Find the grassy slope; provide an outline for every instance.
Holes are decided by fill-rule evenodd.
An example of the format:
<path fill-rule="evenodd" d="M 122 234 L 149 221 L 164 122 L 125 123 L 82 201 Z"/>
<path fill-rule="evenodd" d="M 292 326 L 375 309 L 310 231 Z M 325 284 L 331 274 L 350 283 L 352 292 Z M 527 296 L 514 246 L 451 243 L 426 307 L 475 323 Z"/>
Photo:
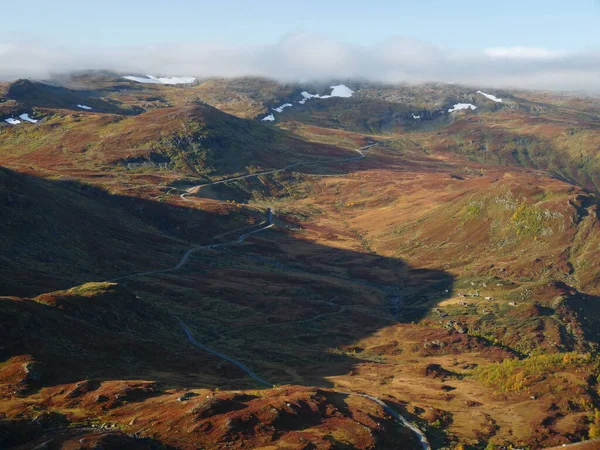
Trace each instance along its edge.
<path fill-rule="evenodd" d="M 98 315 L 80 290 L 39 297 L 33 308 L 58 309 L 103 330 L 113 325 L 140 338 L 146 325 L 153 323 L 157 338 L 181 346 L 181 337 L 158 312 L 168 311 L 184 318 L 198 339 L 246 363 L 273 382 L 342 387 L 378 395 L 391 401 L 426 430 L 436 447 L 461 442 L 482 449 L 488 442 L 539 447 L 585 437 L 597 402 L 595 348 L 600 339 L 597 331 L 598 267 L 598 201 L 594 195 L 538 172 L 481 164 L 463 158 L 461 151 L 447 152 L 449 139 L 466 141 L 481 128 L 498 138 L 498 147 L 506 146 L 505 134 L 523 125 L 528 133 L 544 139 L 576 120 L 587 128 L 589 108 L 579 120 L 565 114 L 560 124 L 547 114 L 534 124 L 529 115 L 534 107 L 548 114 L 547 106 L 532 105 L 530 112 L 498 112 L 460 118 L 450 127 L 433 132 L 411 133 L 370 152 L 361 163 L 328 165 L 228 184 L 212 191 L 214 197 L 246 202 L 252 207 L 275 206 L 278 226 L 238 248 L 197 254 L 181 274 L 124 281 L 123 285 L 141 300 L 130 314 L 126 295 L 117 293 L 114 315 Z M 93 147 L 87 174 L 107 167 L 123 155 L 148 158 L 149 152 L 135 143 L 157 142 L 156 129 L 167 122 L 166 136 L 181 138 L 170 126 L 196 116 L 188 108 L 174 107 L 108 123 L 112 116 L 87 116 L 72 128 L 86 138 L 103 129 L 101 144 Z M 102 419 L 137 432 L 134 417 L 140 417 L 140 430 L 150 414 L 161 409 L 160 434 L 175 429 L 177 438 L 193 440 L 210 428 L 176 428 L 171 415 L 180 418 L 184 407 L 170 392 L 153 398 L 152 388 L 141 388 L 142 398 L 106 415 L 97 412 L 91 394 L 75 405 L 60 397 L 62 386 L 48 386 L 39 393 L 7 402 L 9 416 L 16 416 L 30 402 L 51 411 L 76 406 L 84 418 L 100 414 Z M 262 439 L 262 432 L 230 408 L 209 412 L 213 442 L 231 431 L 241 439 Z M 289 121 L 284 125 L 308 140 L 352 147 L 373 137 Z M 375 441 L 362 439 L 342 416 L 338 422 L 323 421 L 303 437 L 315 442 L 325 438 L 365 448 Z M 208 384 L 212 369 L 199 369 L 200 379 L 186 381 L 178 367 L 169 374 L 150 372 L 137 362 L 136 375 L 190 387 Z M 49 167 L 56 173 L 80 156 L 60 151 L 51 158 L 10 158 L 11 164 L 37 164 L 37 170 Z M 243 120 L 209 121 L 237 131 L 234 137 L 224 136 L 223 149 L 247 149 Z M 318 405 L 320 395 L 302 390 L 300 404 Z M 101 386 L 113 395 L 133 383 L 116 381 Z M 156 88 L 180 100 L 189 90 Z M 19 369 L 23 364 L 15 344 L 10 367 Z M 215 200 L 199 200 L 194 207 L 215 209 Z M 104 307 L 111 302 L 100 293 L 93 304 Z M 216 371 L 226 379 L 231 368 L 224 364 Z M 113 178 L 116 187 L 128 178 L 120 173 Z M 329 106 L 342 109 L 342 100 L 330 99 Z M 29 303 L 9 298 L 10 308 Z M 57 325 L 47 332 L 60 337 L 62 329 Z M 287 435 L 282 439 L 296 445 L 298 436 Z M 184 358 L 188 351 L 176 348 L 173 353 Z M 235 378 L 232 382 L 245 387 L 248 380 Z M 233 99 L 232 111 L 246 100 Z M 145 246 L 140 259 L 155 251 Z M 379 100 L 356 103 L 360 105 L 383 104 Z M 315 103 L 315 114 L 329 114 Z M 258 395 L 279 396 L 277 389 Z M 243 409 L 254 409 L 245 398 Z M 71 137 L 60 144 L 78 142 Z M 164 197 L 175 202 L 175 193 Z M 228 91 L 220 86 L 218 96 Z M 247 151 L 260 153 L 258 146 Z"/>
<path fill-rule="evenodd" d="M 546 170 L 562 178 L 598 192 L 600 184 L 600 162 L 598 154 L 600 143 L 597 121 L 585 118 L 574 118 L 567 116 L 552 116 L 534 117 L 515 112 L 480 116 L 473 120 L 459 120 L 451 126 L 436 133 L 425 133 L 414 137 L 421 144 L 433 150 L 458 152 L 471 159 L 491 164 L 507 165 Z"/>
<path fill-rule="evenodd" d="M 504 99 L 503 103 L 495 103 L 476 93 L 476 89 L 462 86 L 434 84 L 430 85 L 396 87 L 384 86 L 360 86 L 351 99 L 312 100 L 304 105 L 286 109 L 279 117 L 287 128 L 294 128 L 294 122 L 315 126 L 358 132 L 399 134 L 410 132 L 418 142 L 432 151 L 454 151 L 480 162 L 534 168 L 546 170 L 569 181 L 597 191 L 600 185 L 600 173 L 598 119 L 600 115 L 600 108 L 595 98 L 546 93 L 489 91 Z M 475 104 L 478 109 L 474 112 L 448 114 L 447 109 L 458 102 Z M 413 114 L 422 117 L 414 120 Z"/>
<path fill-rule="evenodd" d="M 133 197 L 113 196 L 98 188 L 73 182 L 48 181 L 16 173 L 6 169 L 0 169 L 0 221 L 3 231 L 0 241 L 3 249 L 1 276 L 2 294 L 21 294 L 25 295 L 94 280 L 111 278 L 121 274 L 175 265 L 184 250 L 193 242 L 202 242 L 227 229 L 238 228 L 248 225 L 248 220 L 255 221 L 262 217 L 261 213 L 236 209 L 235 213 L 213 214 Z"/>
<path fill-rule="evenodd" d="M 25 124 L 13 127 L 0 126 L 0 162 L 5 166 L 52 176 L 72 176 L 86 179 L 96 184 L 114 185 L 114 189 L 122 189 L 126 182 L 141 184 L 152 178 L 165 185 L 182 176 L 195 177 L 197 181 L 217 179 L 264 169 L 278 168 L 302 160 L 329 158 L 350 153 L 332 146 L 307 143 L 286 133 L 263 124 L 233 117 L 205 104 L 184 107 L 162 108 L 131 117 L 105 114 L 73 113 L 62 110 L 43 110 L 44 120 L 37 125 Z"/>
<path fill-rule="evenodd" d="M 9 330 L 3 343 L 3 353 L 8 362 L 2 368 L 2 395 L 6 396 L 11 387 L 27 393 L 40 387 L 78 381 L 84 379 L 117 379 L 154 377 L 163 382 L 182 383 L 214 383 L 218 378 L 216 358 L 191 356 L 187 358 L 181 358 L 185 347 L 179 336 L 177 324 L 166 311 L 135 297 L 132 293 L 113 283 L 90 283 L 63 291 L 49 293 L 30 299 L 3 296 L 0 300 L 1 315 L 4 329 Z M 37 376 L 26 376 L 19 367 L 28 360 Z M 185 376 L 185 369 L 195 367 L 196 376 Z M 153 333 L 149 333 L 148 324 L 152 324 Z M 180 376 L 168 376 L 169 371 Z M 179 348 L 175 353 L 171 348 Z"/>
<path fill-rule="evenodd" d="M 141 112 L 141 109 L 124 107 L 121 102 L 115 101 L 101 97 L 103 93 L 93 90 L 77 90 L 24 79 L 20 79 L 0 90 L 0 98 L 6 102 L 10 102 L 14 105 L 12 115 L 33 111 L 37 108 L 55 108 L 82 111 L 77 105 L 81 104 L 90 107 L 95 111 L 99 112 L 121 114 L 133 114 Z"/>
<path fill-rule="evenodd" d="M 459 381 L 474 375 L 472 369 L 506 357 L 506 350 L 534 365 L 537 353 L 596 350 L 598 342 L 593 319 L 598 317 L 598 268 L 595 256 L 598 250 L 598 199 L 584 191 L 538 173 L 479 165 L 455 158 L 433 159 L 407 138 L 370 150 L 370 156 L 361 163 L 362 170 L 339 176 L 301 175 L 262 182 L 263 186 L 254 186 L 257 202 L 267 197 L 289 221 L 295 234 L 304 241 L 385 256 L 396 261 L 405 261 L 414 268 L 404 277 L 398 273 L 385 275 L 384 263 L 363 264 L 364 270 L 350 271 L 345 275 L 380 283 L 387 278 L 400 287 L 400 293 L 388 291 L 387 300 L 397 305 L 396 296 L 400 295 L 400 322 L 415 321 L 422 326 L 391 325 L 338 351 L 361 362 L 348 376 L 331 377 L 342 386 L 391 393 L 425 409 L 436 408 L 452 412 L 455 421 L 447 428 L 472 443 L 507 439 L 513 443 L 541 445 L 571 431 L 583 437 L 587 431 L 586 416 L 594 407 L 595 387 L 584 380 L 595 371 L 593 362 L 575 379 L 571 377 L 582 369 L 578 364 L 554 367 L 560 376 L 545 372 L 525 376 L 527 382 L 502 401 L 495 396 L 501 385 Z M 462 374 L 453 382 L 441 379 L 460 389 L 447 398 L 421 374 L 422 366 L 404 367 L 418 362 L 426 365 L 436 363 Z M 418 271 L 444 270 L 453 280 L 448 293 L 439 284 L 419 281 Z M 573 422 L 547 426 L 545 408 L 554 402 L 558 414 L 572 414 Z M 481 434 L 473 433 L 473 414 L 464 409 L 465 402 L 478 403 Z M 579 407 L 569 403 L 572 395 L 584 402 Z M 515 417 L 530 425 L 516 429 Z M 287 246 L 284 255 L 293 255 L 296 246 Z M 314 257 L 309 266 L 318 267 Z M 337 270 L 327 265 L 325 272 Z M 510 406 L 522 402 L 518 409 Z"/>

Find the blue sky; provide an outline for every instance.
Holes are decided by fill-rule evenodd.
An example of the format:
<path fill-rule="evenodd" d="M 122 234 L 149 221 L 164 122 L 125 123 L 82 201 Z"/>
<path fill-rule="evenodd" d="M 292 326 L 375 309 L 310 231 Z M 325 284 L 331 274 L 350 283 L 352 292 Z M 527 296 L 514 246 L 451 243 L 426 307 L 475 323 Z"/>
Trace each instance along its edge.
<path fill-rule="evenodd" d="M 72 46 L 97 46 L 101 47 L 158 43 L 177 43 L 272 44 L 288 34 L 299 32 L 316 33 L 326 38 L 351 44 L 372 45 L 394 36 L 403 36 L 458 50 L 474 50 L 499 46 L 527 46 L 572 51 L 600 46 L 600 2 L 596 0 L 505 0 L 501 1 L 479 0 L 363 0 L 359 1 L 337 0 L 307 0 L 291 2 L 286 0 L 214 0 L 210 1 L 194 0 L 29 0 L 12 8 L 3 7 L 3 30 L 0 35 L 2 39 L 34 40 L 42 38 L 47 42 Z"/>
<path fill-rule="evenodd" d="M 0 34 L 0 81 L 24 77 L 43 79 L 63 72 L 107 69 L 122 73 L 204 77 L 261 76 L 283 81 L 361 79 L 394 83 L 453 82 L 481 86 L 600 91 L 600 0 L 495 0 L 305 0 L 292 2 L 288 0 L 28 0 L 11 8 L 3 7 Z"/>

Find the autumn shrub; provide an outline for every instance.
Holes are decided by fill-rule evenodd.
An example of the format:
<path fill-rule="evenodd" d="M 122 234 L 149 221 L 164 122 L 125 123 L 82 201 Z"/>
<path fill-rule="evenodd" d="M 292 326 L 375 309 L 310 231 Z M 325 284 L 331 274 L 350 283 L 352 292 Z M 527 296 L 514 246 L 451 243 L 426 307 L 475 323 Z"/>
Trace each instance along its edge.
<path fill-rule="evenodd" d="M 586 354 L 582 354 L 575 352 L 545 355 L 539 355 L 531 356 L 521 360 L 515 359 L 506 359 L 499 363 L 494 363 L 478 367 L 474 372 L 475 378 L 483 384 L 489 387 L 494 387 L 503 392 L 509 392 L 518 391 L 543 378 L 558 371 L 590 361 L 590 356 Z"/>

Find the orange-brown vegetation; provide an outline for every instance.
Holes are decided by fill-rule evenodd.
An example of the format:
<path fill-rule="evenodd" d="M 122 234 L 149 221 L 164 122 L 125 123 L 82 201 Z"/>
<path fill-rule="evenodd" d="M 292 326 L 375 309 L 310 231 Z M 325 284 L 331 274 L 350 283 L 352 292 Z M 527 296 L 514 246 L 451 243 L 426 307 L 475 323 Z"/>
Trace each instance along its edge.
<path fill-rule="evenodd" d="M 598 426 L 600 251 L 597 151 L 597 104 L 591 100 L 540 93 L 506 93 L 506 105 L 489 105 L 462 86 L 362 87 L 352 99 L 323 99 L 282 113 L 274 127 L 252 119 L 302 89 L 262 80 L 204 80 L 192 86 L 140 86 L 111 77 L 82 75 L 69 80 L 69 96 L 97 86 L 99 101 L 118 101 L 123 111 L 85 113 L 50 103 L 55 98 L 44 90 L 44 106 L 27 97 L 40 124 L 0 129 L 0 193 L 1 255 L 0 330 L 6 330 L 0 343 L 0 445 L 26 448 L 49 441 L 57 448 L 224 448 L 399 448 L 420 448 L 415 434 L 393 420 L 388 411 L 359 393 L 376 396 L 423 430 L 435 448 L 547 447 L 595 437 Z M 274 210 L 274 226 L 237 245 L 199 250 L 179 270 L 94 283 L 128 274 L 174 267 L 186 249 L 208 243 L 228 242 L 264 221 L 266 208 Z M 178 321 L 183 320 L 197 341 L 247 366 L 276 387 L 263 389 L 232 362 L 190 344 Z M 180 189 L 309 160 L 316 163 L 197 189 L 184 201 Z M 458 99 L 478 102 L 478 111 L 449 115 L 441 110 Z M 1 108 L 20 108 L 22 97 L 0 103 Z M 352 150 L 376 142 L 359 161 Z M 421 111 L 424 121 L 416 123 L 411 113 Z M 585 165 L 577 166 L 577 154 L 585 155 Z"/>

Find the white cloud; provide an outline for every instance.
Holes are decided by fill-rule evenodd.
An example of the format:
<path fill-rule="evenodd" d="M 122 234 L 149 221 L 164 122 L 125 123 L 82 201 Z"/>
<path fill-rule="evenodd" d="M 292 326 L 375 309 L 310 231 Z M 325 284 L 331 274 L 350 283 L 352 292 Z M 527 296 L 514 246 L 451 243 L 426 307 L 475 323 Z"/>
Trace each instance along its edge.
<path fill-rule="evenodd" d="M 158 78 L 151 75 L 146 75 L 145 77 L 127 76 L 122 77 L 130 81 L 148 84 L 161 84 L 166 85 L 189 84 L 194 83 L 197 79 L 194 77 L 166 77 Z"/>
<path fill-rule="evenodd" d="M 0 42 L 0 79 L 13 79 L 21 77 L 46 78 L 52 74 L 78 70 L 112 70 L 127 74 L 151 74 L 170 77 L 177 76 L 199 77 L 220 76 L 228 77 L 250 75 L 268 77 L 284 81 L 317 80 L 356 78 L 395 83 L 400 82 L 417 83 L 431 81 L 446 82 L 450 81 L 482 87 L 514 87 L 527 88 L 600 91 L 600 49 L 577 52 L 567 52 L 548 49 L 524 47 L 499 47 L 484 49 L 478 52 L 461 52 L 410 38 L 394 38 L 369 47 L 344 44 L 315 35 L 300 33 L 286 36 L 274 44 L 261 46 L 208 44 L 204 45 L 150 45 L 141 47 L 95 48 L 81 48 L 73 49 L 49 46 L 40 42 Z"/>
<path fill-rule="evenodd" d="M 542 59 L 549 59 L 558 58 L 566 55 L 566 52 L 562 51 L 551 50 L 543 48 L 540 48 L 517 46 L 511 47 L 496 47 L 485 49 L 484 53 L 488 56 L 494 58 L 519 59 L 529 59 L 533 60 Z"/>

